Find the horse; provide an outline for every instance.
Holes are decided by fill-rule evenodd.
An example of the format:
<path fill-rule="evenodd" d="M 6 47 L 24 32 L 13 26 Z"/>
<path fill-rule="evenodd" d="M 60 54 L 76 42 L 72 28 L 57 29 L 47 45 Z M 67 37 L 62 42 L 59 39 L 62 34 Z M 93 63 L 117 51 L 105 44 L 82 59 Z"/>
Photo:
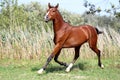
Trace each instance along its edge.
<path fill-rule="evenodd" d="M 95 27 L 89 25 L 73 26 L 63 20 L 63 18 L 60 13 L 58 9 L 59 4 L 58 4 L 55 6 L 51 6 L 49 2 L 48 5 L 48 9 L 46 14 L 44 18 L 45 20 L 45 22 L 52 21 L 53 23 L 54 34 L 54 38 L 53 40 L 55 44 L 55 46 L 52 52 L 49 57 L 48 57 L 46 62 L 44 66 L 39 70 L 38 69 L 38 74 L 42 74 L 44 70 L 45 70 L 47 66 L 54 57 L 54 61 L 61 65 L 65 66 L 66 67 L 67 67 L 65 71 L 68 72 L 70 71 L 73 66 L 73 65 L 78 58 L 80 53 L 79 51 L 81 46 L 82 45 L 87 42 L 88 42 L 90 48 L 97 54 L 98 60 L 98 66 L 102 68 L 104 68 L 103 64 L 101 62 L 101 58 L 100 58 L 101 56 L 100 51 L 97 47 L 97 44 L 98 34 L 100 34 L 104 32 L 100 31 Z M 72 62 L 68 65 L 67 63 L 59 61 L 58 59 L 58 55 L 59 56 L 62 49 L 63 48 L 74 48 L 75 52 L 74 58 Z"/>

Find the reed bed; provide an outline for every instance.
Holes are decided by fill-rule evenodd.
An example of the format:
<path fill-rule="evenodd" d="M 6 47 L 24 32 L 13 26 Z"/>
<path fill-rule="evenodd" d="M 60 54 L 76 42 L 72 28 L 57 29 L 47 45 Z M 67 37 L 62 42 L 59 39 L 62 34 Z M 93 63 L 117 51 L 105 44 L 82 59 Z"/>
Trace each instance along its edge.
<path fill-rule="evenodd" d="M 11 30 L 13 29 L 7 30 L 2 30 L 0 33 L 0 57 L 1 59 L 5 58 L 16 59 L 40 59 L 44 57 L 48 57 L 52 51 L 54 46 L 53 39 L 53 32 L 50 28 L 46 23 L 43 23 L 45 24 L 40 26 L 41 30 L 40 32 L 39 29 L 34 30 L 34 31 L 28 29 L 22 30 L 24 29 L 19 28 L 16 30 Z M 99 35 L 98 40 L 98 47 L 101 51 L 104 58 L 112 57 L 116 57 L 116 56 L 120 55 L 120 49 L 119 51 L 120 45 L 120 34 L 113 30 L 114 29 L 108 28 L 109 29 L 104 28 L 100 28 L 104 33 Z M 88 44 L 86 42 L 81 48 L 81 58 L 87 58 L 96 57 L 96 54 L 90 49 Z M 61 55 L 62 56 L 65 58 L 68 57 L 73 57 L 74 53 L 74 49 L 69 49 L 65 48 L 67 49 L 63 49 Z M 44 27 L 48 27 L 47 32 Z"/>
<path fill-rule="evenodd" d="M 14 3 L 12 3 L 13 6 L 9 6 L 9 8 L 3 6 L 2 9 L 0 17 L 2 22 L 0 24 L 0 59 L 8 58 L 13 59 L 38 59 L 40 60 L 45 57 L 48 57 L 51 53 L 54 47 L 53 39 L 54 35 L 52 27 L 52 23 L 45 23 L 43 20 L 44 15 L 45 15 L 46 10 L 45 6 L 43 9 L 42 5 L 36 2 L 33 2 L 27 5 L 22 5 L 18 6 L 16 2 Z M 116 20 L 110 21 L 109 19 L 113 20 L 111 19 L 113 18 L 89 15 L 85 15 L 81 16 L 78 14 L 71 13 L 67 11 L 60 10 L 60 12 L 66 22 L 68 22 L 73 25 L 89 24 L 94 26 L 98 25 L 102 25 L 97 27 L 99 28 L 99 29 L 105 33 L 99 35 L 98 40 L 98 48 L 101 50 L 103 58 L 114 57 L 120 55 L 120 49 L 119 51 L 120 45 L 120 34 L 118 33 L 113 29 L 110 27 L 113 27 L 113 25 L 108 23 L 109 22 L 114 22 L 118 23 L 119 20 Z M 90 49 L 88 44 L 86 42 L 81 48 L 81 58 L 87 58 L 96 57 L 96 54 Z M 61 55 L 63 59 L 64 56 L 65 60 L 67 56 L 68 57 L 72 58 L 74 54 L 74 49 L 63 49 Z M 6 5 L 10 5 L 8 4 L 6 3 Z M 118 25 L 115 26 L 119 26 L 119 23 Z"/>

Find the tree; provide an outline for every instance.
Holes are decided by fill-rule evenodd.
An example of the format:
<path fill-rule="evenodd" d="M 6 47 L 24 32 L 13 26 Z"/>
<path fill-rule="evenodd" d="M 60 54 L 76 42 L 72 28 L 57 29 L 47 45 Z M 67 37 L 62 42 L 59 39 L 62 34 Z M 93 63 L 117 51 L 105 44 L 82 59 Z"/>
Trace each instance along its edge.
<path fill-rule="evenodd" d="M 111 3 L 111 7 L 112 8 L 103 10 L 99 7 L 96 7 L 96 5 L 91 3 L 87 1 L 84 2 L 84 7 L 88 8 L 89 10 L 85 12 L 88 14 L 93 14 L 97 13 L 104 12 L 114 15 L 116 18 L 120 18 L 120 0 L 118 1 L 119 5 L 116 5 Z"/>

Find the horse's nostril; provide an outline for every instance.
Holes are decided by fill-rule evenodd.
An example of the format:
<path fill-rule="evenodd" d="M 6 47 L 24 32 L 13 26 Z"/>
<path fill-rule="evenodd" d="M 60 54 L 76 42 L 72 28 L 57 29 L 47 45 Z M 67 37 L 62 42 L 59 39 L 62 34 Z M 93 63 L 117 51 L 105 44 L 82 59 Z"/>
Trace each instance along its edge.
<path fill-rule="evenodd" d="M 46 15 L 44 18 L 46 23 L 47 22 L 49 21 L 49 17 Z"/>
<path fill-rule="evenodd" d="M 48 19 L 48 16 L 45 16 L 45 19 Z"/>

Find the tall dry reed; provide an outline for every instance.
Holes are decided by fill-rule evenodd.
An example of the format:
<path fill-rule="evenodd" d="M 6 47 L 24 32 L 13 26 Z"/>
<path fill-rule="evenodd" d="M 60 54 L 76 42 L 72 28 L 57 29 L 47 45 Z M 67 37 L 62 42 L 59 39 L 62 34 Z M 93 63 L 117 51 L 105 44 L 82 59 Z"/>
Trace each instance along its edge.
<path fill-rule="evenodd" d="M 39 29 L 34 30 L 34 31 L 26 29 L 24 30 L 20 28 L 14 31 L 12 30 L 2 30 L 0 36 L 0 57 L 1 59 L 5 58 L 16 59 L 42 59 L 43 57 L 47 57 L 52 51 L 54 46 L 53 39 L 53 32 L 49 27 L 47 24 L 47 28 L 48 26 L 47 32 L 44 27 L 44 25 L 41 25 L 41 31 L 39 31 Z M 109 28 L 108 29 L 104 28 L 100 28 L 104 33 L 99 35 L 98 40 L 98 47 L 101 51 L 104 58 L 113 57 L 120 55 L 120 34 L 114 31 L 113 29 Z M 81 48 L 81 58 L 87 58 L 96 57 L 96 54 L 90 49 L 88 44 L 86 42 Z M 66 57 L 73 57 L 74 53 L 74 49 L 63 49 L 61 55 L 62 56 L 65 58 Z"/>

